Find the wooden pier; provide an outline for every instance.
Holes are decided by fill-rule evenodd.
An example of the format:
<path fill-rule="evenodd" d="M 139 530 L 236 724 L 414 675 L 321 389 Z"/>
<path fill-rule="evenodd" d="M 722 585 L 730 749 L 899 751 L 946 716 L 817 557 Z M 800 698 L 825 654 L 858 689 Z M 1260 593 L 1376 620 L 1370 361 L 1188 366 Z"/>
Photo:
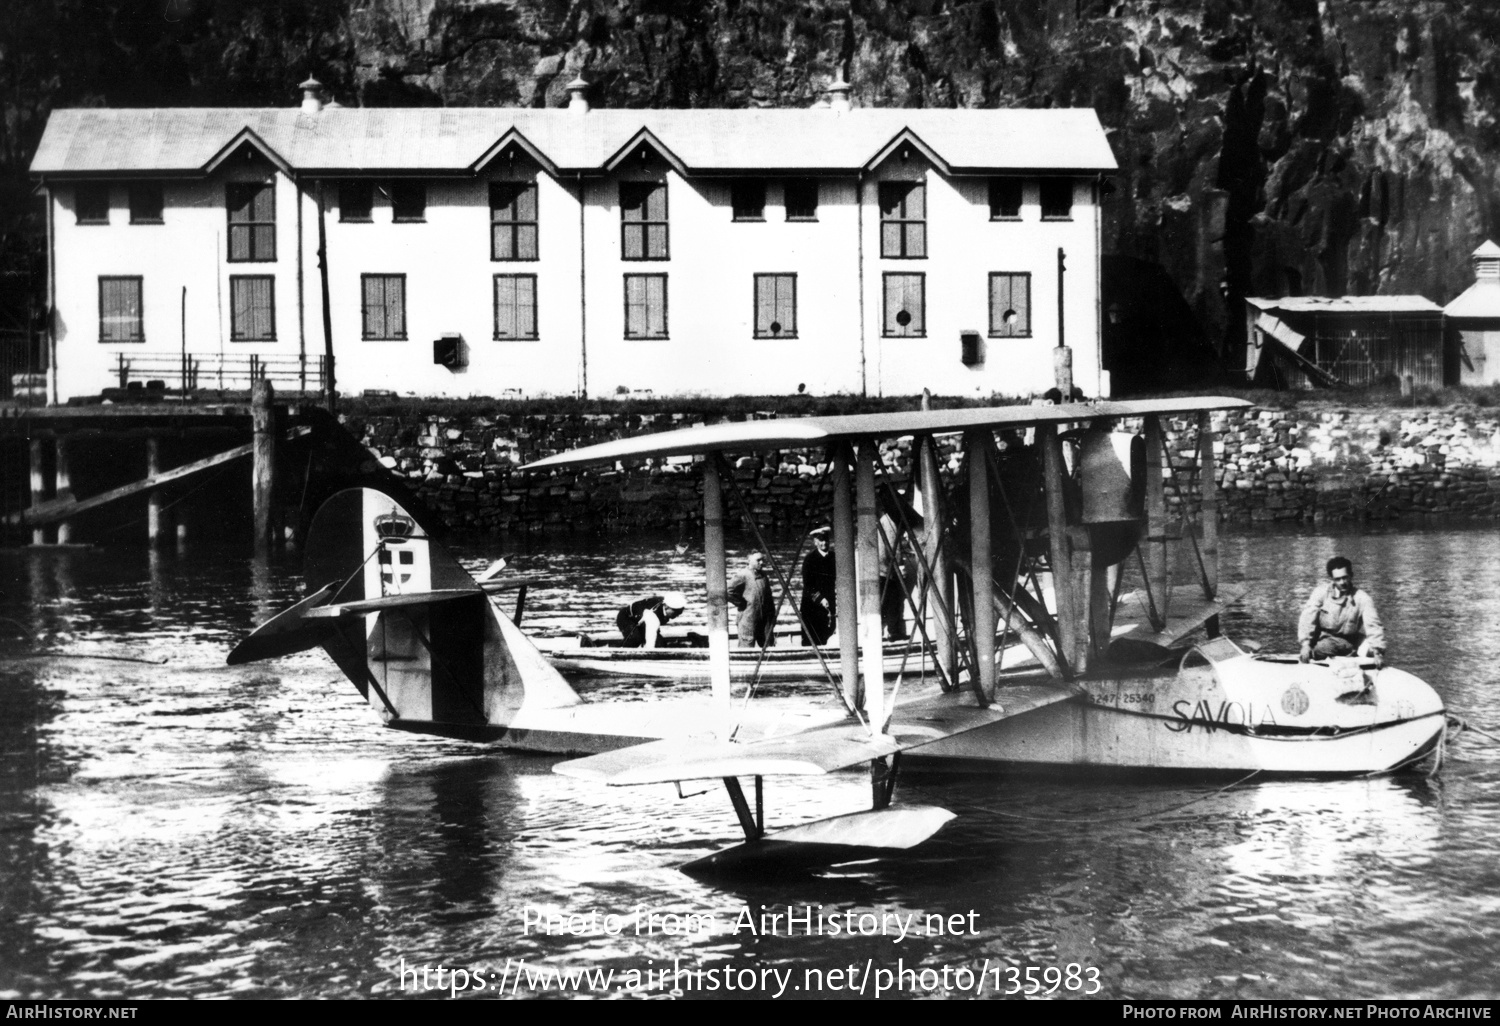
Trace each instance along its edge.
<path fill-rule="evenodd" d="M 0 410 L 0 514 L 6 545 L 65 546 L 83 543 L 154 544 L 201 535 L 228 542 L 249 541 L 260 555 L 297 539 L 318 501 L 338 488 L 361 484 L 401 493 L 406 490 L 319 405 L 277 402 L 270 382 L 259 381 L 246 401 L 203 403 L 172 401 L 135 405 L 122 403 Z"/>

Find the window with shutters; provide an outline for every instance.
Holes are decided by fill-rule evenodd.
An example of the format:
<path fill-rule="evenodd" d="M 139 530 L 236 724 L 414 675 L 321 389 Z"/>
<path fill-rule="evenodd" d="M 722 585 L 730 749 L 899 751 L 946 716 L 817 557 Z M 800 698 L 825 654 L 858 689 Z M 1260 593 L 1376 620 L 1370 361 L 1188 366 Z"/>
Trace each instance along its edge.
<path fill-rule="evenodd" d="M 130 224 L 163 224 L 164 197 L 162 184 L 149 182 L 140 182 L 129 185 L 128 193 Z"/>
<path fill-rule="evenodd" d="M 754 278 L 755 306 L 755 321 L 754 338 L 768 339 L 797 337 L 796 304 L 796 274 L 756 274 Z"/>
<path fill-rule="evenodd" d="M 538 259 L 538 198 L 536 181 L 528 182 L 495 182 L 490 185 L 490 203 L 492 227 L 492 261 L 529 261 Z"/>
<path fill-rule="evenodd" d="M 108 184 L 83 184 L 76 187 L 74 191 L 76 223 L 82 225 L 100 225 L 109 223 L 110 190 Z"/>
<path fill-rule="evenodd" d="M 374 182 L 366 180 L 346 180 L 339 183 L 339 217 L 341 222 L 350 223 L 368 223 L 373 221 Z"/>
<path fill-rule="evenodd" d="M 496 274 L 494 278 L 494 339 L 499 340 L 534 340 L 538 338 L 536 297 L 537 293 L 537 276 L 530 274 Z"/>
<path fill-rule="evenodd" d="M 1068 178 L 1047 178 L 1040 181 L 1040 197 L 1041 215 L 1044 220 L 1066 220 L 1071 219 L 1073 200 L 1073 180 Z"/>
<path fill-rule="evenodd" d="M 994 272 L 989 275 L 990 299 L 990 337 L 1031 337 L 1031 308 L 1030 303 L 1031 277 L 1030 273 Z"/>
<path fill-rule="evenodd" d="M 233 262 L 267 262 L 276 260 L 276 243 L 274 197 L 274 185 L 270 183 L 229 183 L 226 187 L 229 244 L 228 261 Z"/>
<path fill-rule="evenodd" d="M 667 339 L 667 274 L 626 274 L 624 278 L 625 339 Z"/>
<path fill-rule="evenodd" d="M 989 203 L 991 220 L 1018 220 L 1021 216 L 1022 194 L 1023 183 L 1021 179 L 1013 178 L 992 178 L 989 182 Z"/>
<path fill-rule="evenodd" d="M 818 216 L 819 189 L 817 179 L 789 179 L 784 182 L 784 196 L 785 216 L 788 221 L 816 221 Z"/>
<path fill-rule="evenodd" d="M 883 182 L 879 184 L 879 203 L 881 218 L 881 254 L 882 258 L 918 259 L 927 257 L 925 211 L 925 186 L 921 183 L 903 182 Z"/>
<path fill-rule="evenodd" d="M 884 305 L 883 334 L 887 337 L 925 337 L 925 275 L 909 273 L 885 273 L 884 277 Z"/>
<path fill-rule="evenodd" d="M 100 343 L 139 343 L 144 341 L 142 307 L 143 280 L 140 276 L 128 277 L 99 277 L 100 338 Z"/>
<path fill-rule="evenodd" d="M 402 274 L 363 274 L 362 279 L 362 337 L 367 340 L 403 340 L 407 338 L 405 311 L 405 292 L 406 276 Z"/>
<path fill-rule="evenodd" d="M 668 260 L 668 229 L 667 188 L 665 182 L 621 182 L 619 187 L 622 223 L 622 260 Z"/>
<path fill-rule="evenodd" d="M 231 341 L 275 341 L 274 277 L 268 275 L 258 276 L 230 276 L 231 317 Z"/>

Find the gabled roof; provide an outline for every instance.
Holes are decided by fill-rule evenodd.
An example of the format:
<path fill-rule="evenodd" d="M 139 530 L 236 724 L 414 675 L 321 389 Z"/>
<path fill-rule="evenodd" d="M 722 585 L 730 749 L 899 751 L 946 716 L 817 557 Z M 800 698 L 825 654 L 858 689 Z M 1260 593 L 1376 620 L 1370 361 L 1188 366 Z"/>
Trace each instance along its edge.
<path fill-rule="evenodd" d="M 608 171 L 616 171 L 638 147 L 651 149 L 681 175 L 687 176 L 690 172 L 680 158 L 668 147 L 664 145 L 649 128 L 644 127 L 604 161 L 604 169 Z"/>
<path fill-rule="evenodd" d="M 317 113 L 288 108 L 79 109 L 53 111 L 31 166 L 32 175 L 85 177 L 204 174 L 221 152 L 247 133 L 299 174 L 395 173 L 445 175 L 469 175 L 505 141 L 523 139 L 561 173 L 601 174 L 627 146 L 646 137 L 690 174 L 855 174 L 905 140 L 956 174 L 1043 172 L 1097 173 L 1115 170 L 1116 163 L 1093 109 L 802 109 L 590 110 L 514 108 L 325 108 Z"/>
<path fill-rule="evenodd" d="M 471 165 L 471 170 L 477 171 L 481 170 L 495 160 L 508 148 L 512 146 L 523 151 L 549 174 L 556 178 L 559 174 L 559 170 L 554 162 L 527 139 L 523 133 L 513 128 L 508 131 Z"/>
<path fill-rule="evenodd" d="M 270 147 L 249 127 L 243 129 L 214 155 L 204 166 L 204 172 L 212 173 L 242 147 L 249 147 L 271 163 L 284 173 L 291 174 L 291 168 L 284 158 Z"/>
<path fill-rule="evenodd" d="M 912 147 L 944 174 L 952 173 L 950 165 L 941 155 L 930 147 L 911 128 L 904 128 L 865 163 L 864 170 L 872 170 L 895 154 L 901 147 Z"/>

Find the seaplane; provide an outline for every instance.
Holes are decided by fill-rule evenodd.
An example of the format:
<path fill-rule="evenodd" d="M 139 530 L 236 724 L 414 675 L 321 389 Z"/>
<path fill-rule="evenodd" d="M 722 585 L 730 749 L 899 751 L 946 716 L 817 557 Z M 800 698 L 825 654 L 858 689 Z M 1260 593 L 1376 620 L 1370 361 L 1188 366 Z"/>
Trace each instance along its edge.
<path fill-rule="evenodd" d="M 1219 587 L 1213 415 L 1250 404 L 1234 398 L 1200 397 L 939 410 L 724 423 L 614 441 L 542 458 L 524 469 L 533 475 L 691 455 L 702 469 L 709 693 L 648 702 L 586 702 L 497 601 L 504 577 L 476 580 L 392 498 L 368 488 L 336 493 L 315 515 L 305 543 L 307 597 L 254 630 L 227 657 L 236 664 L 322 647 L 391 728 L 567 756 L 555 772 L 614 787 L 721 780 L 745 841 L 684 867 L 691 872 L 834 862 L 909 848 L 927 839 L 953 817 L 946 809 L 893 803 L 901 762 L 927 769 L 1011 767 L 1321 776 L 1391 773 L 1436 756 L 1447 727 L 1442 700 L 1425 682 L 1395 667 L 1355 658 L 1299 663 L 1295 657 L 1262 656 L 1221 634 L 1219 616 L 1235 589 Z M 733 692 L 725 551 L 726 495 L 769 553 L 727 459 L 737 453 L 811 449 L 826 453 L 838 592 L 838 645 L 816 650 L 830 684 L 824 698 Z M 828 774 L 867 766 L 870 808 L 775 831 L 766 828 L 764 779 Z M 920 665 L 888 682 L 880 589 L 881 554 L 904 544 L 917 557 L 915 580 L 901 583 L 907 616 L 922 641 Z M 881 455 L 881 442 L 911 438 L 912 470 L 906 491 Z M 940 471 L 941 443 L 962 442 L 961 470 L 949 484 Z M 1172 417 L 1197 439 L 1188 452 L 1167 445 L 1164 419 Z M 771 568 L 786 596 L 793 584 L 772 552 Z"/>

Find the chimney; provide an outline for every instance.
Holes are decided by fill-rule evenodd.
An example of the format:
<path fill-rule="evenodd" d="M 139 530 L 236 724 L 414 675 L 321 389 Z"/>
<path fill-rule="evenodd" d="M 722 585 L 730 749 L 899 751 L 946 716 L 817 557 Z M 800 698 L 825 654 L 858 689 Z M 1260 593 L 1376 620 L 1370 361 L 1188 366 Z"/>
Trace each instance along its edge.
<path fill-rule="evenodd" d="M 591 108 L 585 94 L 588 88 L 588 83 L 579 75 L 565 85 L 569 95 L 568 109 L 579 114 L 587 113 Z"/>
<path fill-rule="evenodd" d="M 841 70 L 834 81 L 830 83 L 827 89 L 829 109 L 840 112 L 851 110 L 851 104 L 849 95 L 852 87 L 844 78 Z"/>
<path fill-rule="evenodd" d="M 1500 248 L 1495 242 L 1487 240 L 1471 255 L 1476 281 L 1500 281 Z"/>
<path fill-rule="evenodd" d="M 323 86 L 315 77 L 310 77 L 298 86 L 303 92 L 301 107 L 303 113 L 314 114 L 319 113 L 324 107 L 323 95 Z"/>

